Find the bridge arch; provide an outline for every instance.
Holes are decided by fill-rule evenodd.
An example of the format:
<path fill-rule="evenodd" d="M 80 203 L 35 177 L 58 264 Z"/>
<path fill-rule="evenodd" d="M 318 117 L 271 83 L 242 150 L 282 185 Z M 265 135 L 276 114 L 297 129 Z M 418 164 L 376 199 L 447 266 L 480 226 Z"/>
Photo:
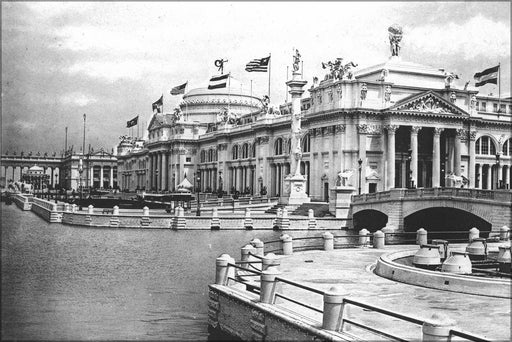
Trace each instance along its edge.
<path fill-rule="evenodd" d="M 484 238 L 491 231 L 492 225 L 490 222 L 475 214 L 466 210 L 454 207 L 435 206 L 422 209 L 406 215 L 404 213 L 404 231 L 409 232 L 414 232 L 420 228 L 424 228 L 428 231 L 467 231 L 473 227 L 477 227 Z"/>
<path fill-rule="evenodd" d="M 353 214 L 353 228 L 359 230 L 364 228 L 372 232 L 374 232 L 386 226 L 388 220 L 388 216 L 383 212 L 379 210 L 371 209 L 365 209 L 357 212 Z"/>

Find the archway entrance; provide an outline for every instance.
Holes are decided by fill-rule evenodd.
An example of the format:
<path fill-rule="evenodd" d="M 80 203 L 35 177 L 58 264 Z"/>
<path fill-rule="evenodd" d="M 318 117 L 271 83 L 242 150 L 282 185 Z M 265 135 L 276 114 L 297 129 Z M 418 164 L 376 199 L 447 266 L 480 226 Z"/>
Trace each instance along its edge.
<path fill-rule="evenodd" d="M 358 212 L 353 215 L 353 223 L 354 229 L 359 230 L 364 228 L 370 231 L 370 232 L 374 232 L 386 226 L 388 219 L 388 215 L 376 210 L 369 209 L 363 210 Z"/>

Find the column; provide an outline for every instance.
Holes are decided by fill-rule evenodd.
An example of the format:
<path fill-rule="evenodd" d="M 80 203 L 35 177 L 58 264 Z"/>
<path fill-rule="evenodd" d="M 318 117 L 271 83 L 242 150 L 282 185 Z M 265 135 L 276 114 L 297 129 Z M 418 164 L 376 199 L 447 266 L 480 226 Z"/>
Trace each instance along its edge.
<path fill-rule="evenodd" d="M 168 191 L 168 157 L 167 153 L 164 152 L 162 156 L 162 189 L 167 189 Z"/>
<path fill-rule="evenodd" d="M 157 154 L 157 164 L 156 168 L 157 174 L 157 182 L 156 180 L 157 187 L 157 191 L 161 190 L 161 179 L 162 171 L 161 167 L 162 163 L 162 155 L 159 151 Z"/>
<path fill-rule="evenodd" d="M 388 141 L 388 149 L 387 154 L 388 158 L 387 162 L 388 166 L 386 178 L 387 178 L 387 190 L 391 189 L 395 187 L 395 133 L 399 126 L 397 125 L 387 125 Z"/>
<path fill-rule="evenodd" d="M 148 156 L 148 166 L 149 168 L 147 178 L 149 191 L 151 191 L 151 190 L 153 186 L 152 177 L 153 171 L 154 173 L 153 162 L 153 156 L 154 155 L 150 154 Z"/>
<path fill-rule="evenodd" d="M 410 144 L 412 152 L 411 155 L 411 161 L 410 165 L 411 173 L 411 180 L 414 181 L 414 186 L 417 187 L 418 183 L 418 134 L 422 127 L 418 126 L 412 126 L 411 129 L 411 140 Z"/>
<path fill-rule="evenodd" d="M 433 164 L 432 169 L 433 167 L 432 178 L 432 183 L 433 187 L 439 187 L 440 185 L 440 135 L 443 130 L 442 128 L 434 128 L 433 143 Z"/>
<path fill-rule="evenodd" d="M 506 165 L 504 176 L 504 186 L 506 189 L 508 184 L 510 189 L 510 165 L 508 165 L 507 167 Z"/>
<path fill-rule="evenodd" d="M 101 165 L 100 168 L 100 188 L 103 188 L 103 171 L 104 173 L 103 165 Z"/>
<path fill-rule="evenodd" d="M 89 185 L 92 189 L 94 182 L 93 184 L 94 176 L 94 165 L 91 165 L 90 168 L 90 174 Z"/>
<path fill-rule="evenodd" d="M 238 189 L 236 190 L 240 190 L 238 191 L 243 192 L 243 169 L 240 165 L 240 167 L 238 167 L 238 183 L 237 181 Z"/>
<path fill-rule="evenodd" d="M 362 162 L 361 166 L 358 163 L 356 167 L 358 171 L 357 176 L 358 177 L 357 184 L 361 189 L 361 193 L 366 193 L 366 163 L 367 165 L 366 158 L 366 141 L 368 130 L 368 124 L 361 124 L 357 125 L 358 137 L 358 148 L 359 146 L 358 157 Z M 359 172 L 359 166 L 362 169 Z M 361 172 L 361 174 L 358 173 Z"/>
<path fill-rule="evenodd" d="M 497 175 L 496 180 L 494 185 L 496 189 L 499 189 L 500 183 L 500 182 L 503 178 L 502 177 L 503 171 L 502 173 L 503 167 L 501 163 L 499 164 L 498 164 L 496 169 Z"/>
<path fill-rule="evenodd" d="M 461 174 L 461 139 L 465 139 L 466 135 L 466 131 L 463 129 L 457 129 L 456 131 L 454 149 L 454 172 L 456 176 L 460 176 Z"/>
<path fill-rule="evenodd" d="M 487 178 L 487 189 L 493 189 L 492 178 L 493 169 L 492 171 L 492 165 L 488 164 L 487 167 L 488 167 Z"/>
<path fill-rule="evenodd" d="M 474 187 L 478 189 L 482 189 L 482 169 L 481 164 L 477 164 L 476 167 L 476 173 L 474 181 Z M 477 180 L 478 178 L 478 182 Z"/>
<path fill-rule="evenodd" d="M 477 188 L 475 170 L 475 163 L 476 165 L 475 156 L 475 145 L 476 131 L 470 131 L 469 136 L 469 164 L 468 169 L 469 187 L 472 187 Z"/>
<path fill-rule="evenodd" d="M 113 166 L 111 166 L 110 169 L 110 180 L 109 185 L 112 189 L 114 185 L 113 182 Z"/>
<path fill-rule="evenodd" d="M 345 137 L 346 125 L 338 125 L 337 128 L 339 131 L 340 135 L 338 149 L 339 161 L 338 166 L 339 164 L 339 172 L 343 172 L 345 168 L 344 154 L 345 144 Z M 313 158 L 312 153 L 310 153 L 310 162 Z M 313 150 L 310 144 L 310 150 L 313 151 Z M 311 140 L 310 139 L 311 143 L 313 142 L 312 138 Z"/>

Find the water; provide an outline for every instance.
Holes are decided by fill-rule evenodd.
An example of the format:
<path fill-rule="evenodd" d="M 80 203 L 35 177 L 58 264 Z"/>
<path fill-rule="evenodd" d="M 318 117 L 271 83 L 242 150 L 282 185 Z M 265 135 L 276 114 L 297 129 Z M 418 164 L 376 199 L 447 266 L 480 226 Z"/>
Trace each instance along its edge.
<path fill-rule="evenodd" d="M 2 340 L 188 340 L 208 340 L 207 317 L 208 284 L 213 283 L 215 275 L 215 258 L 223 252 L 240 259 L 240 247 L 255 237 L 265 240 L 275 240 L 281 233 L 270 231 L 188 231 L 88 228 L 46 223 L 32 212 L 23 212 L 14 205 L 8 206 L 2 203 L 1 244 L 2 248 L 1 273 L 2 288 L 1 301 Z M 294 236 L 303 236 L 308 233 L 293 232 Z"/>

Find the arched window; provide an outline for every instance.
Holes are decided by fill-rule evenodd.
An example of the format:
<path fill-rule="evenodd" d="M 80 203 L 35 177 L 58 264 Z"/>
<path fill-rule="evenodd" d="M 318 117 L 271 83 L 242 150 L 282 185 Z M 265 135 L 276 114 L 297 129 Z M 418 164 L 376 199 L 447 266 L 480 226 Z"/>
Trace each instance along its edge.
<path fill-rule="evenodd" d="M 200 162 L 203 163 L 204 163 L 206 158 L 206 154 L 205 150 L 201 150 L 200 158 Z"/>
<path fill-rule="evenodd" d="M 281 138 L 277 138 L 274 144 L 274 154 L 277 155 L 282 155 L 283 153 L 283 139 Z"/>
<path fill-rule="evenodd" d="M 303 144 L 302 148 L 303 152 L 310 152 L 310 134 L 306 134 L 303 139 Z"/>
<path fill-rule="evenodd" d="M 238 159 L 239 150 L 238 145 L 234 145 L 232 149 L 232 159 L 234 160 Z"/>
<path fill-rule="evenodd" d="M 509 138 L 503 145 L 503 150 L 502 148 L 503 155 L 508 156 L 512 156 L 512 138 Z"/>
<path fill-rule="evenodd" d="M 484 136 L 479 138 L 476 142 L 475 147 L 475 152 L 476 154 L 489 155 L 495 155 L 496 153 L 496 147 L 494 143 L 490 137 L 488 136 Z"/>
<path fill-rule="evenodd" d="M 248 158 L 248 153 L 249 147 L 247 143 L 244 143 L 242 147 L 242 159 Z"/>
<path fill-rule="evenodd" d="M 251 157 L 254 158 L 256 157 L 256 143 L 253 143 L 251 146 Z"/>

